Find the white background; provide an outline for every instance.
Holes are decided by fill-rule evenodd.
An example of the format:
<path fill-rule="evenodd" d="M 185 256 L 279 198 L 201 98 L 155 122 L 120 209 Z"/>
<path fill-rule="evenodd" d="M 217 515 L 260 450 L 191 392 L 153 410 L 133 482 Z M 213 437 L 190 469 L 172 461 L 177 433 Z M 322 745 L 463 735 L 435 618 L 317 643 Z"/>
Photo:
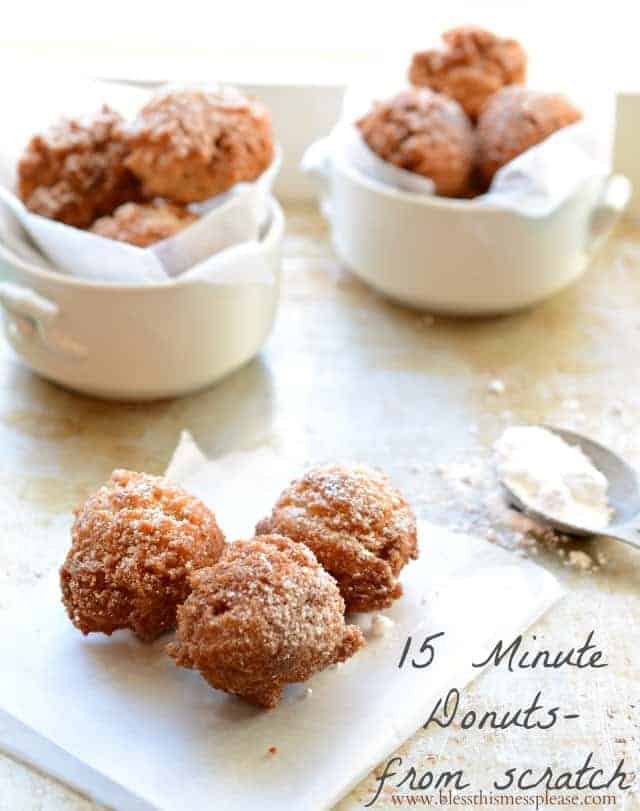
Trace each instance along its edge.
<path fill-rule="evenodd" d="M 411 49 L 428 46 L 443 29 L 462 22 L 475 22 L 521 39 L 530 51 L 533 83 L 586 95 L 632 86 L 640 87 L 640 63 L 636 3 L 611 0 L 594 3 L 589 0 L 537 0 L 533 2 L 473 2 L 469 0 L 398 0 L 388 3 L 357 0 L 320 0 L 316 2 L 249 0 L 220 3 L 215 0 L 180 0 L 171 3 L 116 0 L 101 3 L 73 0 L 65 2 L 5 0 L 0 27 L 0 68 L 15 70 L 72 70 L 77 73 L 131 78 L 204 77 L 293 81 L 351 80 L 401 64 L 403 71 Z"/>

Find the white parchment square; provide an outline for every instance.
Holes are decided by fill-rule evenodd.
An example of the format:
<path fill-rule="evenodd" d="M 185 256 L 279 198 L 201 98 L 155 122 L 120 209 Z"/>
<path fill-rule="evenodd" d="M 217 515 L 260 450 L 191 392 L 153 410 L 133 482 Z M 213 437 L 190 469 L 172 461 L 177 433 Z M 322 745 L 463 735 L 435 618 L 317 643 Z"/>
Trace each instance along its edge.
<path fill-rule="evenodd" d="M 426 721 L 434 704 L 450 687 L 463 687 L 478 671 L 470 667 L 501 638 L 509 639 L 530 625 L 561 596 L 560 585 L 547 571 L 485 542 L 423 523 L 420 527 L 421 558 L 403 571 L 404 596 L 385 614 L 396 623 L 385 637 L 369 640 L 366 648 L 342 666 L 319 673 L 305 685 L 290 686 L 281 705 L 267 712 L 208 687 L 197 673 L 177 668 L 163 652 L 168 636 L 151 645 L 141 644 L 127 632 L 85 638 L 71 626 L 60 603 L 57 582 L 52 578 L 2 619 L 0 626 L 0 747 L 120 811 L 206 809 L 318 811 L 330 807 L 375 766 Z M 274 451 L 261 450 L 208 461 L 187 438 L 183 440 L 168 473 L 213 505 L 230 538 L 246 536 L 292 473 Z M 416 639 L 443 630 L 433 665 L 424 670 L 400 668 L 396 665 L 408 634 Z"/>

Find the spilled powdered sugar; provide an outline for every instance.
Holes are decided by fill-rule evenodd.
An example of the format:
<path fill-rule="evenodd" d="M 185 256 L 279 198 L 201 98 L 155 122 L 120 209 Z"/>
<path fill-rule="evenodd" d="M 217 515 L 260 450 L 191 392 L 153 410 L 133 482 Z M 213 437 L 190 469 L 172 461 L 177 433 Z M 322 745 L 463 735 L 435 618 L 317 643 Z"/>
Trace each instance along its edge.
<path fill-rule="evenodd" d="M 537 557 L 541 554 L 559 559 L 561 564 L 578 572 L 593 574 L 608 563 L 603 554 L 572 549 L 572 539 L 538 522 L 509 506 L 505 499 L 493 461 L 483 453 L 479 452 L 439 464 L 407 462 L 409 476 L 406 485 L 407 495 L 419 516 L 435 523 L 445 525 L 453 531 L 475 535 L 512 552 L 519 557 Z"/>

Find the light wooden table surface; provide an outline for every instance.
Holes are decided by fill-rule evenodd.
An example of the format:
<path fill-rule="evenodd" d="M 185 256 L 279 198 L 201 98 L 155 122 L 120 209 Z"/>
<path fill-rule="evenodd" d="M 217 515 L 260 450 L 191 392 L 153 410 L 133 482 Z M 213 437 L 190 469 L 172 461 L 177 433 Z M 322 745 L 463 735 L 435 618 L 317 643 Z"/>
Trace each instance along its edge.
<path fill-rule="evenodd" d="M 19 365 L 3 342 L 0 347 L 0 610 L 16 599 L 28 610 L 30 589 L 61 562 L 67 539 L 55 530 L 60 518 L 119 466 L 161 473 L 184 427 L 189 429 L 209 455 L 286 440 L 302 443 L 311 459 L 356 457 L 387 468 L 425 518 L 485 535 L 521 554 L 531 554 L 565 581 L 569 595 L 535 628 L 539 644 L 556 649 L 582 643 L 592 628 L 610 666 L 599 671 L 529 671 L 513 676 L 499 669 L 483 674 L 464 695 L 464 706 L 478 710 L 525 707 L 540 689 L 544 705 L 580 712 L 580 719 L 545 732 L 463 732 L 459 727 L 419 733 L 401 749 L 406 760 L 422 768 L 463 768 L 475 787 L 490 788 L 487 776 L 512 766 L 579 768 L 588 751 L 608 770 L 623 756 L 629 771 L 640 770 L 640 555 L 602 539 L 583 547 L 594 560 L 607 558 L 592 573 L 565 566 L 567 545 L 535 543 L 515 526 L 501 505 L 489 461 L 491 443 L 507 423 L 545 421 L 583 430 L 605 442 L 640 467 L 640 231 L 622 226 L 582 282 L 537 310 L 490 321 L 432 320 L 384 302 L 339 267 L 330 249 L 324 224 L 310 208 L 289 209 L 282 305 L 274 333 L 258 359 L 211 390 L 185 399 L 140 406 L 104 403 L 76 396 L 35 378 Z M 59 784 L 6 757 L 0 757 L 0 811 L 88 811 L 96 806 Z M 341 811 L 358 808 L 371 797 L 372 777 L 340 804 Z M 628 792 L 617 807 L 638 808 L 638 793 Z M 497 377 L 506 385 L 502 395 L 490 392 L 489 383 Z"/>

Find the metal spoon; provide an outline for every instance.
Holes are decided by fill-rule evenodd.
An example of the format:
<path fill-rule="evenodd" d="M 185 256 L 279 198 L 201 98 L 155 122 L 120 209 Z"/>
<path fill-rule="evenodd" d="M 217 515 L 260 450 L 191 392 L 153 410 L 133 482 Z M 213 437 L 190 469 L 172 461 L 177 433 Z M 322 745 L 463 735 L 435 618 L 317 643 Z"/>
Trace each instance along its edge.
<path fill-rule="evenodd" d="M 506 492 L 508 500 L 517 508 L 539 522 L 546 524 L 562 533 L 579 536 L 589 536 L 604 535 L 621 541 L 640 550 L 640 489 L 635 471 L 625 462 L 609 449 L 579 434 L 569 431 L 545 425 L 545 429 L 557 435 L 568 444 L 579 447 L 595 466 L 608 479 L 608 500 L 613 511 L 611 524 L 601 530 L 596 530 L 563 522 L 529 507 L 516 496 L 505 481 L 500 482 Z"/>

